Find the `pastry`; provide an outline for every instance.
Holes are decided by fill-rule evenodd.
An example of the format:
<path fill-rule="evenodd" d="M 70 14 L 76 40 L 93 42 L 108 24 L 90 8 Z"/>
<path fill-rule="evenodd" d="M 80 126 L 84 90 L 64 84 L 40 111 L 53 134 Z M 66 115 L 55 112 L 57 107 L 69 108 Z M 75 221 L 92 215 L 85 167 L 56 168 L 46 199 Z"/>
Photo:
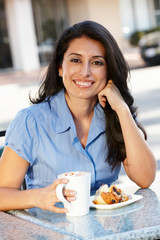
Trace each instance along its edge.
<path fill-rule="evenodd" d="M 129 198 L 122 190 L 118 188 L 114 185 L 112 185 L 108 188 L 109 187 L 105 184 L 101 186 L 96 192 L 95 197 L 93 201 L 94 204 L 113 204 L 123 202 L 129 200 Z"/>

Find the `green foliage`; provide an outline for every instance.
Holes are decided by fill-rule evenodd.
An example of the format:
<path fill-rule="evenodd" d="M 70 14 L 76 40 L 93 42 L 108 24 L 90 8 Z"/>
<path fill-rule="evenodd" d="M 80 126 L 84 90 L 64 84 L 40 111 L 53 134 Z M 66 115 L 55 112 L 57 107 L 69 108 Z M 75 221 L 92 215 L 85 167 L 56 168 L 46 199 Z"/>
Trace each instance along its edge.
<path fill-rule="evenodd" d="M 137 46 L 140 39 L 145 35 L 152 32 L 159 31 L 160 31 L 160 26 L 158 27 L 152 28 L 147 30 L 141 31 L 136 31 L 132 33 L 129 39 L 130 44 L 134 46 Z"/>
<path fill-rule="evenodd" d="M 129 40 L 130 44 L 134 46 L 137 46 L 138 43 L 141 38 L 142 37 L 146 34 L 145 33 L 140 31 L 136 31 L 132 33 Z"/>

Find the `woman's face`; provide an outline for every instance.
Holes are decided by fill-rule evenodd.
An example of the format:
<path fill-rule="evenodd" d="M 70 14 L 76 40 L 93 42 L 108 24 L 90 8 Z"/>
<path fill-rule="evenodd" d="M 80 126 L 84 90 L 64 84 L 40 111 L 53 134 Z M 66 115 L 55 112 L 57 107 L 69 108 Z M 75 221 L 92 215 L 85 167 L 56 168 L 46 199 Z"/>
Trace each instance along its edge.
<path fill-rule="evenodd" d="M 95 40 L 85 37 L 80 37 L 82 38 L 77 38 L 71 41 L 67 50 L 64 55 L 62 66 L 60 66 L 59 71 L 60 76 L 62 76 L 64 86 L 69 97 L 76 97 L 80 98 L 87 99 L 97 98 L 97 94 L 106 86 L 107 80 L 107 68 L 105 58 L 106 52 L 105 54 L 105 49 L 101 43 Z"/>

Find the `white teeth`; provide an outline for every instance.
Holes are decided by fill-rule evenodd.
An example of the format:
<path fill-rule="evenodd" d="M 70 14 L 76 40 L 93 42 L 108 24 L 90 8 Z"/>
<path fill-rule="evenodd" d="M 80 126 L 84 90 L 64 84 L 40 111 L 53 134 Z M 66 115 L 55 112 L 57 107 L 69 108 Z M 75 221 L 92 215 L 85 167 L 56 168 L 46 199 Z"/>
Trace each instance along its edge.
<path fill-rule="evenodd" d="M 85 86 L 91 86 L 93 84 L 90 82 L 84 82 L 80 81 L 76 81 L 74 82 L 78 85 Z"/>

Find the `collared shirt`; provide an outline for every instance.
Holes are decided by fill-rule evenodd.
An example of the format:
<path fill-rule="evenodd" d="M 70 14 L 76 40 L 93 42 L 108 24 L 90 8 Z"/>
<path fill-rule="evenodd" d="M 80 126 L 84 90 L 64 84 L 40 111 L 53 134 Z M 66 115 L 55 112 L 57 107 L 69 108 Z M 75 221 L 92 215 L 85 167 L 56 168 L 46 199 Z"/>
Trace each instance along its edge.
<path fill-rule="evenodd" d="M 19 156 L 28 161 L 30 165 L 26 174 L 27 189 L 44 187 L 52 183 L 57 178 L 58 174 L 70 171 L 87 171 L 91 172 L 91 186 L 92 190 L 96 190 L 103 183 L 110 185 L 116 180 L 117 180 L 120 169 L 120 164 L 118 164 L 112 172 L 112 168 L 106 160 L 108 151 L 105 133 L 105 118 L 103 110 L 100 104 L 98 102 L 94 109 L 94 114 L 91 122 L 87 142 L 85 149 L 82 146 L 77 136 L 76 129 L 72 115 L 67 105 L 65 98 L 64 90 L 61 90 L 58 94 L 54 95 L 49 101 L 33 105 L 20 111 L 8 128 L 6 135 L 6 141 L 5 145 L 13 149 Z"/>

